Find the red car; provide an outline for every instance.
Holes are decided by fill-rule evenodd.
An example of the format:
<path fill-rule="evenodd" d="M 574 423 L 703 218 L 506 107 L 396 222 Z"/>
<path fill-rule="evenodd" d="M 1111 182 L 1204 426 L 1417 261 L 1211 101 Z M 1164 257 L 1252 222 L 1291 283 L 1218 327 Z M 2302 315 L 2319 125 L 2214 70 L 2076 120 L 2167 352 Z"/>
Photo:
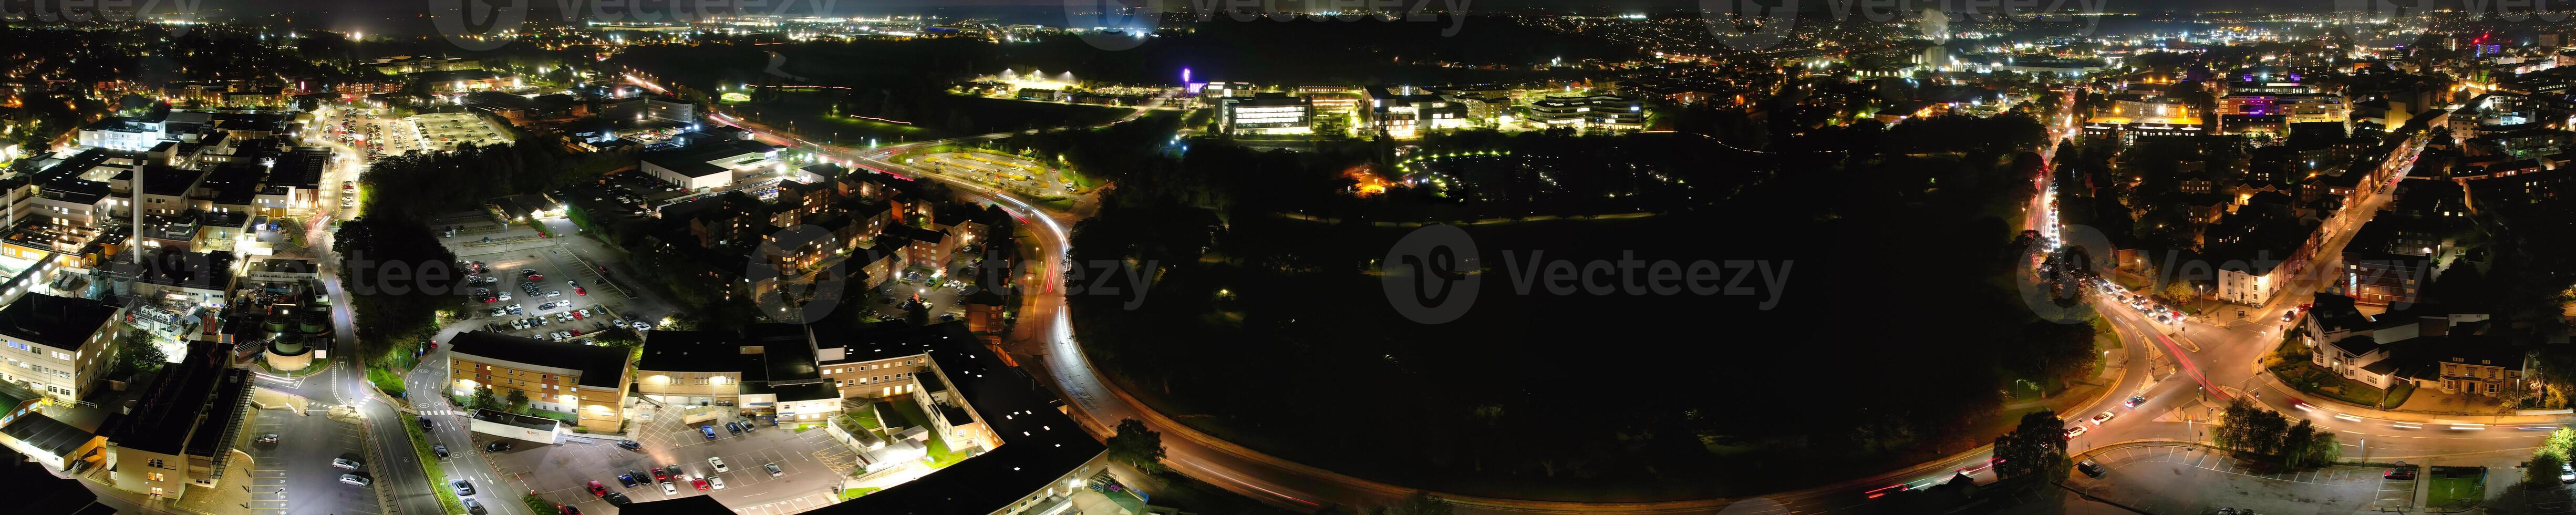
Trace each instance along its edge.
<path fill-rule="evenodd" d="M 655 481 L 659 482 L 663 481 L 667 481 L 670 477 L 667 470 L 661 467 L 655 467 L 651 469 L 651 474 Z"/>
<path fill-rule="evenodd" d="M 596 496 L 606 496 L 607 490 L 600 481 L 593 480 L 588 482 L 587 489 Z"/>
<path fill-rule="evenodd" d="M 693 478 L 692 483 L 697 490 L 704 491 L 709 489 L 709 483 L 705 478 L 701 477 L 697 478 Z"/>
<path fill-rule="evenodd" d="M 586 296 L 586 289 L 582 287 L 575 287 L 575 291 L 577 295 Z"/>
<path fill-rule="evenodd" d="M 575 507 L 571 505 L 558 505 L 563 515 L 581 515 L 581 512 Z"/>

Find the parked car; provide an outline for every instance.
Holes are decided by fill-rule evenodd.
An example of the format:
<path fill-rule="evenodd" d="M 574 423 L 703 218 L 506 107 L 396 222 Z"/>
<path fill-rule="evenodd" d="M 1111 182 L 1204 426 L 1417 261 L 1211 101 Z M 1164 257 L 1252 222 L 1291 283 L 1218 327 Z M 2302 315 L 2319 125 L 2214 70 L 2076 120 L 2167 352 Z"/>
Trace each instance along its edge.
<path fill-rule="evenodd" d="M 371 484 L 371 480 L 365 476 L 354 474 L 344 474 L 340 476 L 339 481 L 345 484 L 357 486 L 367 486 Z"/>
<path fill-rule="evenodd" d="M 709 457 L 707 461 L 717 473 L 724 473 L 730 470 L 720 457 Z"/>
<path fill-rule="evenodd" d="M 581 511 L 576 507 L 572 505 L 557 505 L 562 515 L 581 515 Z"/>
<path fill-rule="evenodd" d="M 621 493 L 613 492 L 604 497 L 608 502 L 616 506 L 624 506 L 631 502 L 628 497 Z"/>
<path fill-rule="evenodd" d="M 725 425 L 730 434 L 740 434 L 742 431 L 741 426 L 737 423 L 729 422 Z"/>
<path fill-rule="evenodd" d="M 619 440 L 616 445 L 631 450 L 640 450 L 640 445 L 638 442 L 631 440 Z"/>
<path fill-rule="evenodd" d="M 653 467 L 651 470 L 651 477 L 653 477 L 656 482 L 665 482 L 670 478 L 668 469 L 661 467 Z"/>
<path fill-rule="evenodd" d="M 600 481 L 592 480 L 587 482 L 586 489 L 595 496 L 604 496 L 609 492 Z"/>
<path fill-rule="evenodd" d="M 723 479 L 719 476 L 710 476 L 706 480 L 711 483 L 713 489 L 724 489 L 726 485 Z"/>
<path fill-rule="evenodd" d="M 661 489 L 666 496 L 675 495 L 679 492 L 676 486 L 677 481 L 661 483 Z"/>
<path fill-rule="evenodd" d="M 705 438 L 709 440 L 715 439 L 717 436 L 712 426 L 699 426 Z"/>
<path fill-rule="evenodd" d="M 256 439 L 256 443 L 266 445 L 273 445 L 279 443 L 279 435 L 271 433 L 272 434 L 263 434 Z"/>
<path fill-rule="evenodd" d="M 2383 473 L 2383 478 L 2393 480 L 2411 480 L 2416 478 L 2416 474 L 2414 469 L 2410 467 L 2401 469 L 2392 469 Z"/>
<path fill-rule="evenodd" d="M 488 452 L 500 452 L 509 450 L 512 446 L 509 442 L 503 441 L 497 441 L 486 445 L 484 449 Z"/>
<path fill-rule="evenodd" d="M 2088 459 L 2080 462 L 2076 465 L 2076 469 L 2089 477 L 2100 478 L 2104 476 L 2104 470 L 2099 464 L 2092 460 Z"/>
<path fill-rule="evenodd" d="M 708 479 L 704 477 L 694 477 L 692 480 L 692 484 L 698 491 L 705 491 L 710 489 L 710 483 Z"/>
<path fill-rule="evenodd" d="M 345 458 L 333 458 L 332 465 L 336 468 L 351 470 L 356 470 L 362 468 L 362 463 L 356 460 Z"/>
<path fill-rule="evenodd" d="M 781 468 L 775 463 L 767 463 L 763 465 L 763 467 L 771 477 L 779 477 L 783 475 Z"/>
<path fill-rule="evenodd" d="M 623 487 L 632 488 L 638 486 L 638 483 L 634 476 L 627 474 L 621 474 L 616 477 Z"/>

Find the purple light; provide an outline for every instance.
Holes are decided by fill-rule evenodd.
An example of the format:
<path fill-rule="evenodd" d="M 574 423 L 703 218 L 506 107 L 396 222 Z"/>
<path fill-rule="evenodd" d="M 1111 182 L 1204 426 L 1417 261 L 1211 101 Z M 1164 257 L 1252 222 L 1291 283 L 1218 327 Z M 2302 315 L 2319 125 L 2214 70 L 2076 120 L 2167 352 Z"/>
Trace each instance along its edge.
<path fill-rule="evenodd" d="M 1181 83 L 1188 84 L 1191 82 L 1191 69 L 1186 67 L 1182 70 L 1181 79 Z"/>

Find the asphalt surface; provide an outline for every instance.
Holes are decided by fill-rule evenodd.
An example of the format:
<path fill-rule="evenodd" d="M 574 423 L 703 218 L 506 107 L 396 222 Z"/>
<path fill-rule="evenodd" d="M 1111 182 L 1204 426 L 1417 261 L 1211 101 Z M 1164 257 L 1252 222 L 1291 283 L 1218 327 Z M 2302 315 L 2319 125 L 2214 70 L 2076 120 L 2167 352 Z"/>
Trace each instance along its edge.
<path fill-rule="evenodd" d="M 2069 440 L 2069 453 L 2118 442 L 2143 439 L 2196 439 L 2207 430 L 2206 423 L 2176 416 L 2157 422 L 2159 415 L 2190 413 L 2206 421 L 2210 407 L 2237 395 L 2252 395 L 2272 409 L 2307 417 L 2344 436 L 2345 454 L 2352 459 L 2402 459 L 2528 447 L 2546 432 L 2516 428 L 2452 429 L 2315 410 L 2267 381 L 2254 368 L 2280 337 L 2279 316 L 2318 288 L 2317 279 L 2294 281 L 2267 306 L 2245 308 L 2251 320 L 2276 322 L 2229 325 L 2196 320 L 2173 323 L 2153 322 L 2126 306 L 2101 299 L 2096 309 L 2111 321 L 2122 341 L 2120 380 L 2099 400 L 2063 414 L 2087 431 Z M 1391 504 L 1412 490 L 1308 467 L 1216 442 L 1194 441 L 1187 430 L 1112 394 L 1075 343 L 1057 286 L 1051 278 L 1041 295 L 1032 295 L 1010 340 L 1014 351 L 1043 356 L 1044 370 L 1098 432 L 1117 419 L 1138 418 L 1170 437 L 1164 438 L 1168 464 L 1180 473 L 1264 502 L 1292 509 Z M 1990 453 L 1980 450 L 1876 475 L 1760 497 L 1761 503 L 1797 513 L 1881 513 L 1883 509 L 1873 501 L 1891 492 L 1927 486 L 1961 472 L 1991 482 Z M 758 124 L 718 118 L 753 130 L 772 142 L 822 149 L 826 154 L 906 176 L 934 178 L 990 199 L 1030 221 L 1041 255 L 1054 258 L 1030 263 L 1062 263 L 1067 253 L 1067 228 L 1080 219 L 1076 214 L 1047 211 L 973 182 L 881 160 L 911 146 L 1007 137 L 1019 133 L 1002 133 L 857 150 L 822 146 Z M 1700 512 L 1731 504 L 1723 500 L 1608 505 L 1452 497 L 1461 513 Z M 2334 263 L 2342 244 L 2390 195 L 2382 191 L 2329 229 L 2336 234 L 2308 269 L 2321 270 Z M 2055 233 L 2050 221 L 2034 215 L 2025 227 Z M 2050 131 L 2058 137 L 2072 136 L 2075 129 L 2068 122 Z M 2099 425 L 2084 419 L 2105 411 L 2116 415 Z M 2033 213 L 2045 213 L 2046 197 L 2033 199 Z M 2132 395 L 2146 400 L 2134 408 L 2122 405 Z M 1039 277 L 1057 277 L 1052 270 L 1038 270 Z"/>

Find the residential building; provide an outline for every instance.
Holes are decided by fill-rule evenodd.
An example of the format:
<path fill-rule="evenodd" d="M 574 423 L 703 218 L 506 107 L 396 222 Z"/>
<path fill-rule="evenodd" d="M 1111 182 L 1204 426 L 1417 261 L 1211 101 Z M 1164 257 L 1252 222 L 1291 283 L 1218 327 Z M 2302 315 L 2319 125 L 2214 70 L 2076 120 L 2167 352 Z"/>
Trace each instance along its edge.
<path fill-rule="evenodd" d="M 630 381 L 627 351 L 618 348 L 545 341 L 481 331 L 460 333 L 448 342 L 452 388 L 461 394 L 483 387 L 491 387 L 497 396 L 506 398 L 512 390 L 523 394 L 535 409 L 575 415 L 580 426 L 594 432 L 612 433 L 620 430 L 624 417 L 623 405 Z"/>

